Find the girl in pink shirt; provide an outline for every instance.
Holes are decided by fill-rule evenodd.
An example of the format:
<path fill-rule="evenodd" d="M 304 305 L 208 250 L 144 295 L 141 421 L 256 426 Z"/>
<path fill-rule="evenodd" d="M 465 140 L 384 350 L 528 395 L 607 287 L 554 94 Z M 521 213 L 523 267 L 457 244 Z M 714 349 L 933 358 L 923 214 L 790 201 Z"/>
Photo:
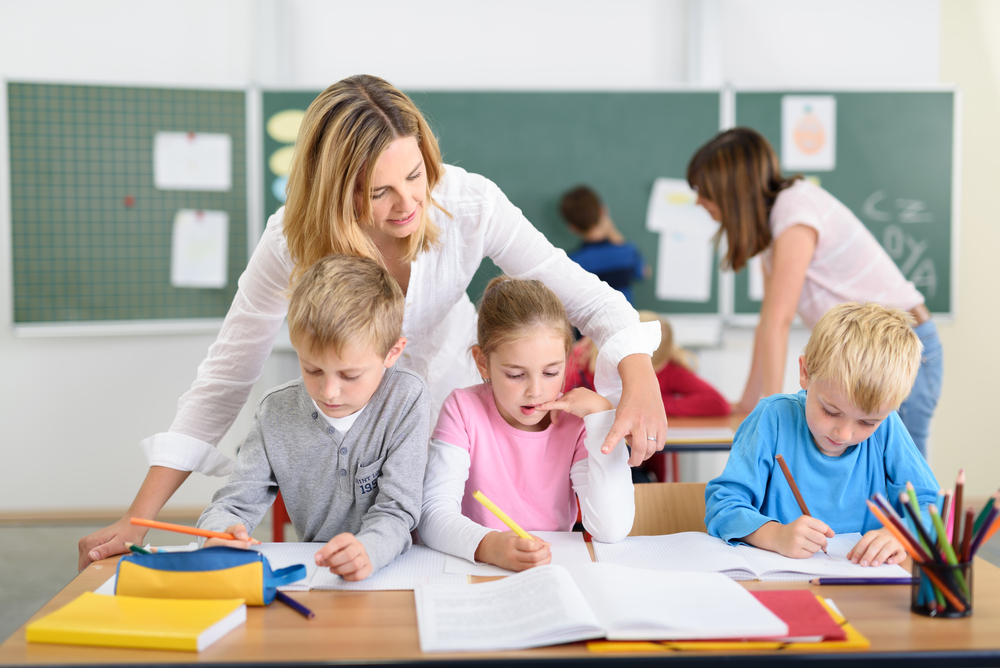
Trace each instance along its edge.
<path fill-rule="evenodd" d="M 698 150 L 689 163 L 686 180 L 698 192 L 698 201 L 721 226 L 716 240 L 725 235 L 728 243 L 723 266 L 739 272 L 751 257 L 761 253 L 764 273 L 764 296 L 755 337 L 750 375 L 737 410 L 750 412 L 761 397 L 782 392 L 789 329 L 796 313 L 810 329 L 832 307 L 845 302 L 872 302 L 909 311 L 913 318 L 914 329 L 923 344 L 923 360 L 909 398 L 899 407 L 899 415 L 920 451 L 925 454 L 929 424 L 941 389 L 942 355 L 936 328 L 920 292 L 909 282 L 864 224 L 841 202 L 821 188 L 797 176 L 783 177 L 776 154 L 765 138 L 751 128 L 735 128 L 721 133 Z"/>
<path fill-rule="evenodd" d="M 626 448 L 619 446 L 607 453 L 600 450 L 614 420 L 614 405 L 606 398 L 582 387 L 562 395 L 566 360 L 574 339 L 565 309 L 557 297 L 539 281 L 513 279 L 503 276 L 489 282 L 479 307 L 476 344 L 471 350 L 484 384 L 454 391 L 445 401 L 431 439 L 419 532 L 423 542 L 432 548 L 473 561 L 486 562 L 517 571 L 551 562 L 548 543 L 520 538 L 471 496 L 479 489 L 526 531 L 569 531 L 575 522 L 578 496 L 584 525 L 596 541 L 620 541 L 631 530 L 634 514 L 634 495 Z M 658 326 L 645 331 L 651 353 L 658 341 Z"/>

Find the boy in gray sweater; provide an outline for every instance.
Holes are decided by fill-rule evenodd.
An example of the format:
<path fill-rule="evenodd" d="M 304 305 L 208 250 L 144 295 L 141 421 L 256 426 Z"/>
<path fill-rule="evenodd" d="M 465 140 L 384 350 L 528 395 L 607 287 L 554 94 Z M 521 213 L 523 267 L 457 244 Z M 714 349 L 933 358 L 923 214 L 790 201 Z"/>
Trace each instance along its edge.
<path fill-rule="evenodd" d="M 197 522 L 200 528 L 233 533 L 237 541 L 210 539 L 204 545 L 248 546 L 251 534 L 280 489 L 294 528 L 303 541 L 327 542 L 315 555 L 316 563 L 349 580 L 362 580 L 410 547 L 410 533 L 418 524 L 429 433 L 429 398 L 425 383 L 416 373 L 393 366 L 407 343 L 401 335 L 404 306 L 404 294 L 386 269 L 370 259 L 333 254 L 322 259 L 305 272 L 293 289 L 288 310 L 289 335 L 299 358 L 303 378 L 270 390 L 259 403 L 252 429 L 240 449 L 235 470 Z"/>

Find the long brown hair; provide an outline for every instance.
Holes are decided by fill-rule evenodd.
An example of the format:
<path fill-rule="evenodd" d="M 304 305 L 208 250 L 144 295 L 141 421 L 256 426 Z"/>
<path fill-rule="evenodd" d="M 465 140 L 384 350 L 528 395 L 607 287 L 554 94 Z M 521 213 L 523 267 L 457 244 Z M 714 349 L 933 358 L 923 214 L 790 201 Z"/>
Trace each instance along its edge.
<path fill-rule="evenodd" d="M 722 219 L 721 226 L 714 239 L 717 245 L 725 233 L 728 247 L 722 262 L 724 268 L 740 271 L 749 259 L 767 248 L 772 240 L 768 219 L 777 195 L 802 177 L 798 175 L 786 178 L 782 176 L 777 155 L 766 139 L 752 128 L 738 127 L 720 133 L 697 151 L 691 159 L 687 169 L 687 181 L 692 188 L 719 207 Z"/>
<path fill-rule="evenodd" d="M 364 229 L 374 224 L 370 196 L 377 161 L 394 140 L 411 136 L 417 138 L 427 176 L 426 204 L 438 206 L 430 195 L 444 173 L 438 144 L 428 124 L 410 98 L 384 80 L 370 75 L 355 75 L 331 85 L 311 103 L 302 120 L 290 169 L 283 227 L 291 255 L 296 264 L 291 281 L 293 285 L 314 262 L 331 253 L 347 254 L 381 260 L 381 256 Z M 413 234 L 397 241 L 404 261 L 408 262 L 437 242 L 439 231 L 427 214 L 429 206 L 423 206 L 420 226 Z"/>

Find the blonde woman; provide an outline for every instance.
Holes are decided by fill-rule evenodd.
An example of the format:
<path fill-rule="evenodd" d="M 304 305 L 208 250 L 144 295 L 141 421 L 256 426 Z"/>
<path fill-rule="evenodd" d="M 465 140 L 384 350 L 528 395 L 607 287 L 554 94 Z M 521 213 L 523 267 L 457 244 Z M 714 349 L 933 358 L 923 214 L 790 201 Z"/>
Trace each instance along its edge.
<path fill-rule="evenodd" d="M 421 113 L 407 96 L 381 78 L 359 74 L 330 86 L 308 108 L 300 130 L 290 174 L 286 206 L 271 218 L 242 278 L 229 313 L 190 390 L 179 401 L 178 412 L 169 430 L 141 442 L 151 467 L 133 503 L 121 521 L 79 540 L 80 569 L 94 560 L 125 551 L 124 541 L 141 543 L 146 531 L 129 523 L 132 516 L 152 518 L 193 470 L 210 475 L 228 475 L 234 463 L 214 448 L 237 416 L 262 368 L 287 310 L 287 291 L 313 262 L 334 252 L 378 259 L 390 272 L 406 295 L 403 333 L 409 343 L 399 364 L 424 376 L 436 410 L 453 389 L 475 384 L 480 377 L 465 352 L 474 339 L 476 313 L 465 291 L 483 258 L 489 257 L 510 276 L 541 280 L 561 298 L 574 325 L 601 345 L 620 377 L 622 393 L 614 424 L 602 446 L 607 453 L 625 436 L 632 445 L 631 463 L 638 464 L 664 445 L 667 423 L 649 356 L 658 343 L 658 331 L 644 327 L 624 297 L 578 267 L 536 230 L 490 180 L 442 163 L 438 144 Z"/>

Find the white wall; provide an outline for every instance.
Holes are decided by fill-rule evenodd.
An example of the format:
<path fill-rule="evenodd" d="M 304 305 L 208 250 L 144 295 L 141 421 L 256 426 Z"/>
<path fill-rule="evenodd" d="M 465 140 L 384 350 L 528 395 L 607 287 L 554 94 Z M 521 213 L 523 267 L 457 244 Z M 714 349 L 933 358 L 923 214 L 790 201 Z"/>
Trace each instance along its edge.
<path fill-rule="evenodd" d="M 689 51 L 701 54 L 694 71 L 701 80 L 775 84 L 930 83 L 938 81 L 940 17 L 937 0 L 689 0 L 623 0 L 533 0 L 333 2 L 314 0 L 177 0 L 167 3 L 101 0 L 0 0 L 0 74 L 11 78 L 159 84 L 242 84 L 250 81 L 316 88 L 361 71 L 380 75 L 402 87 L 458 88 L 641 88 L 684 83 L 689 74 Z M 22 339 L 11 336 L 8 230 L 4 227 L 0 253 L 0 426 L 0 513 L 49 509 L 126 508 L 147 468 L 136 442 L 169 426 L 179 395 L 190 383 L 212 337 L 203 335 Z M 748 366 L 749 333 L 742 329 L 728 333 L 724 348 L 702 354 L 702 372 L 731 398 L 739 396 Z M 171 502 L 172 507 L 203 507 L 220 480 L 193 475 Z M 253 395 L 286 379 L 292 366 L 287 359 L 270 361 Z M 246 408 L 221 447 L 231 453 L 249 425 L 250 412 Z M 798 332 L 789 346 L 791 358 L 800 350 L 805 337 Z M 719 462 L 691 470 L 690 476 L 706 477 Z M 4 216 L 10 206 L 3 189 Z"/>

